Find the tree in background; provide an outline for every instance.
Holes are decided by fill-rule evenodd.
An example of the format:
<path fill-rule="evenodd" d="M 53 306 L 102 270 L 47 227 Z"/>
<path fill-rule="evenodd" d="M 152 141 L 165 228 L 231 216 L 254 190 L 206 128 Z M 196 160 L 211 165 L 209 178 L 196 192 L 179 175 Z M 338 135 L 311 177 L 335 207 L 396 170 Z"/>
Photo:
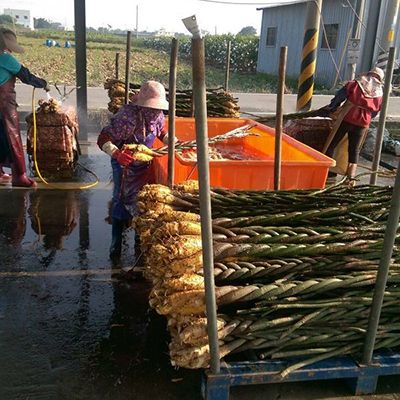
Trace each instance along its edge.
<path fill-rule="evenodd" d="M 51 27 L 51 22 L 43 18 L 34 18 L 34 28 L 37 29 L 50 29 Z"/>
<path fill-rule="evenodd" d="M 37 29 L 54 29 L 58 30 L 63 29 L 63 28 L 62 24 L 58 22 L 54 22 L 43 18 L 34 18 L 34 28 Z"/>
<path fill-rule="evenodd" d="M 9 15 L 2 14 L 1 16 L 0 14 L 0 24 L 5 25 L 9 25 L 14 23 L 13 18 Z"/>
<path fill-rule="evenodd" d="M 238 33 L 238 35 L 245 36 L 253 36 L 257 34 L 257 33 L 256 29 L 252 26 L 245 26 L 247 27 L 243 27 Z"/>

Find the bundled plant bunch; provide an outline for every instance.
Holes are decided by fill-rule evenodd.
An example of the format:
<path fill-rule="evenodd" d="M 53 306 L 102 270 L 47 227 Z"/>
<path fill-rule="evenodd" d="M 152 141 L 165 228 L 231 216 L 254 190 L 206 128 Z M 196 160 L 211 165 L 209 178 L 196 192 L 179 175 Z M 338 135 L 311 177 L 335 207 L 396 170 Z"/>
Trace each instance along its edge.
<path fill-rule="evenodd" d="M 209 117 L 240 118 L 240 109 L 238 105 L 238 99 L 233 97 L 232 95 L 221 88 L 207 89 L 207 112 Z M 104 85 L 105 89 L 107 89 L 110 100 L 108 104 L 109 112 L 116 113 L 125 101 L 125 83 L 121 81 L 113 79 L 108 79 Z M 190 117 L 194 115 L 193 100 L 193 95 L 192 90 L 177 90 L 176 95 L 176 115 L 183 117 Z M 130 84 L 129 95 L 130 100 L 140 89 L 140 85 L 134 84 Z M 168 98 L 168 88 L 167 90 L 167 100 Z"/>
<path fill-rule="evenodd" d="M 75 169 L 78 157 L 77 140 L 79 129 L 76 110 L 70 106 L 61 106 L 61 103 L 52 98 L 46 101 L 42 99 L 38 101 L 38 106 L 35 112 L 36 134 L 36 145 L 37 149 L 36 154 L 37 162 L 40 167 L 41 172 L 47 177 L 53 179 L 72 178 Z M 35 133 L 34 124 L 34 116 L 32 112 L 26 117 L 27 127 L 27 151 L 29 155 L 31 166 L 33 170 Z"/>
<path fill-rule="evenodd" d="M 107 79 L 104 85 L 104 89 L 108 90 L 108 94 L 110 101 L 108 104 L 108 110 L 114 114 L 125 104 L 125 83 L 122 81 L 114 79 Z M 133 96 L 138 93 L 140 87 L 135 89 L 130 86 L 129 93 L 129 97 L 131 100 Z"/>
<path fill-rule="evenodd" d="M 242 353 L 244 358 L 250 349 L 261 359 L 293 359 L 288 368 L 281 372 L 282 377 L 305 365 L 337 355 L 351 354 L 357 357 L 363 346 L 393 188 L 363 185 L 350 189 L 342 184 L 319 191 L 233 191 L 214 189 L 211 194 L 212 210 L 214 272 L 218 313 L 217 324 L 221 358 L 233 353 Z M 208 367 L 210 359 L 207 331 L 199 206 L 199 194 L 196 182 L 187 182 L 172 189 L 159 185 L 146 185 L 138 196 L 138 205 L 142 213 L 134 222 L 146 261 L 146 276 L 153 284 L 149 303 L 158 313 L 166 316 L 171 337 L 170 356 L 173 365 L 189 368 Z M 392 348 L 400 347 L 400 317 L 398 313 L 400 302 L 400 257 L 398 253 L 397 237 L 388 281 L 375 349 Z"/>

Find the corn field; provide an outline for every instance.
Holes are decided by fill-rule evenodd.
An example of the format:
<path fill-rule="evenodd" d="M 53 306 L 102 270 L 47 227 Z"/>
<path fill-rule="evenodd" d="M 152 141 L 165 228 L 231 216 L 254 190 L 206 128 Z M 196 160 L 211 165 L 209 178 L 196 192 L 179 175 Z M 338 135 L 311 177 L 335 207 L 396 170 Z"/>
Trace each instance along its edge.
<path fill-rule="evenodd" d="M 226 50 L 228 41 L 232 41 L 231 50 L 231 69 L 235 72 L 256 72 L 258 52 L 259 37 L 249 36 L 219 35 L 221 36 L 205 36 L 205 60 L 207 64 L 215 67 L 224 68 L 226 60 Z M 164 37 L 143 39 L 142 44 L 144 46 L 169 53 L 171 46 L 171 39 Z M 179 39 L 179 55 L 186 59 L 191 57 L 191 39 L 187 37 L 183 37 Z"/>

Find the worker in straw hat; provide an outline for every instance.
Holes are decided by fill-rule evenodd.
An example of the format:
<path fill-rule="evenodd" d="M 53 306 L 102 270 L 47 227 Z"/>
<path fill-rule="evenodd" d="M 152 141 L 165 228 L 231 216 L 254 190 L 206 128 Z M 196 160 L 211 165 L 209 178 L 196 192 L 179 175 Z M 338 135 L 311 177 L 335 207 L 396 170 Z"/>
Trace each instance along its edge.
<path fill-rule="evenodd" d="M 360 75 L 357 79 L 350 81 L 342 88 L 337 93 L 328 106 L 322 108 L 322 114 L 329 115 L 335 113 L 335 121 L 333 129 L 326 142 L 324 148 L 325 154 L 337 160 L 337 172 L 346 174 L 349 180 L 349 185 L 353 186 L 355 182 L 354 178 L 356 174 L 358 159 L 361 147 L 365 139 L 371 121 L 377 114 L 380 110 L 382 105 L 384 73 L 382 69 L 376 67 L 366 73 Z"/>
<path fill-rule="evenodd" d="M 111 123 L 102 129 L 97 142 L 101 150 L 111 156 L 111 163 L 113 174 L 114 187 L 112 203 L 112 241 L 110 251 L 110 258 L 118 258 L 121 252 L 122 234 L 125 226 L 136 213 L 136 206 L 135 199 L 137 194 L 145 184 L 152 183 L 151 161 L 140 161 L 133 155 L 123 149 L 123 145 L 140 144 L 146 146 L 145 148 L 152 148 L 156 138 L 160 139 L 166 144 L 168 136 L 164 130 L 164 115 L 163 111 L 168 109 L 165 90 L 161 83 L 154 81 L 147 81 L 142 85 L 140 90 L 130 104 L 124 105 L 111 119 Z"/>
<path fill-rule="evenodd" d="M 15 87 L 16 78 L 19 78 L 22 82 L 33 86 L 37 88 L 44 88 L 47 92 L 49 88 L 46 81 L 35 76 L 14 57 L 11 53 L 23 53 L 23 48 L 18 45 L 16 35 L 12 30 L 5 28 L 0 28 L 0 115 L 1 119 L 0 132 L 0 181 L 4 182 L 9 180 L 9 176 L 3 173 L 2 165 L 11 167 L 12 173 L 11 177 L 13 186 L 27 187 L 33 187 L 37 184 L 26 175 L 26 168 L 18 118 Z"/>

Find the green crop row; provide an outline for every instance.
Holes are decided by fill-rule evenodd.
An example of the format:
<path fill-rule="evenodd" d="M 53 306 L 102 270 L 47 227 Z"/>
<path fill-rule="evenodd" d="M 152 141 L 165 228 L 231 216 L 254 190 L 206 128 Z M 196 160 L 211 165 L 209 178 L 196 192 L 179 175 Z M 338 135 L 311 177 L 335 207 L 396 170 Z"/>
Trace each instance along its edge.
<path fill-rule="evenodd" d="M 258 48 L 259 38 L 251 36 L 217 35 L 219 36 L 205 36 L 205 62 L 209 65 L 220 68 L 225 68 L 227 45 L 228 41 L 231 41 L 231 54 L 230 67 L 233 72 L 255 72 L 257 66 Z M 140 45 L 169 53 L 171 46 L 171 38 L 167 37 L 151 37 L 140 40 Z M 189 37 L 179 37 L 179 55 L 184 58 L 189 58 L 191 55 L 191 41 Z"/>

